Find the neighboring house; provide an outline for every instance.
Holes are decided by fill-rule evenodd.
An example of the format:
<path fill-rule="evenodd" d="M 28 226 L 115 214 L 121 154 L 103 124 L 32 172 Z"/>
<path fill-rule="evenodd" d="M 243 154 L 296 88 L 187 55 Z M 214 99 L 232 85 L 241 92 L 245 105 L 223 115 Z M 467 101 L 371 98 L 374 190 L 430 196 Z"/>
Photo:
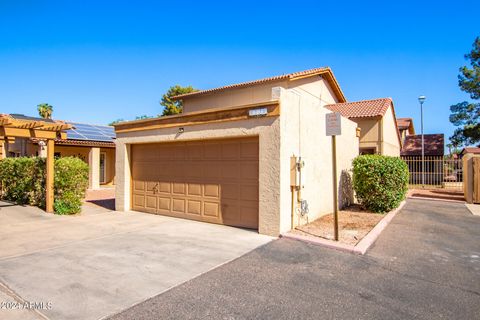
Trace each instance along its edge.
<path fill-rule="evenodd" d="M 117 162 L 116 171 L 116 209 L 120 211 L 133 210 L 222 224 L 257 229 L 260 233 L 276 236 L 289 230 L 296 225 L 303 224 L 333 211 L 331 138 L 326 136 L 325 115 L 330 112 L 324 105 L 347 102 L 332 72 L 328 67 L 315 69 L 176 96 L 184 102 L 183 114 L 121 123 L 115 125 Z M 337 137 L 338 180 L 352 167 L 351 162 L 358 152 L 357 123 L 341 117 L 342 134 Z M 339 202 L 346 200 L 340 196 Z M 300 189 L 293 187 L 301 184 Z"/>
<path fill-rule="evenodd" d="M 439 185 L 444 182 L 444 170 L 443 166 L 444 152 L 444 134 L 424 134 L 425 178 L 425 184 Z M 405 160 L 409 167 L 411 184 L 422 184 L 422 167 L 422 135 L 407 135 L 401 153 L 401 158 Z"/>
<path fill-rule="evenodd" d="M 397 127 L 397 123 L 393 103 L 391 98 L 381 98 L 379 99 L 358 101 L 354 102 L 345 102 L 327 105 L 326 107 L 332 111 L 341 113 L 345 117 L 357 123 L 360 130 L 360 154 L 377 154 L 393 156 L 399 156 L 402 144 L 400 134 Z"/>
<path fill-rule="evenodd" d="M 96 189 L 103 185 L 110 185 L 114 183 L 115 171 L 115 148 L 114 139 L 115 135 L 113 127 L 109 126 L 102 126 L 60 121 L 27 116 L 19 114 L 10 114 L 11 119 L 24 120 L 35 120 L 54 123 L 65 123 L 73 125 L 73 129 L 67 131 L 67 139 L 56 139 L 54 152 L 55 156 L 60 157 L 72 156 L 77 157 L 89 164 L 89 188 Z M 46 147 L 41 139 L 27 138 L 17 138 L 6 146 L 6 157 L 34 156 L 46 156 Z"/>
<path fill-rule="evenodd" d="M 480 155 L 480 147 L 465 147 L 460 153 L 460 158 L 462 158 L 467 154 L 469 154 Z"/>
<path fill-rule="evenodd" d="M 397 124 L 401 138 L 403 144 L 407 136 L 411 135 L 415 135 L 415 131 L 412 118 L 397 118 Z"/>

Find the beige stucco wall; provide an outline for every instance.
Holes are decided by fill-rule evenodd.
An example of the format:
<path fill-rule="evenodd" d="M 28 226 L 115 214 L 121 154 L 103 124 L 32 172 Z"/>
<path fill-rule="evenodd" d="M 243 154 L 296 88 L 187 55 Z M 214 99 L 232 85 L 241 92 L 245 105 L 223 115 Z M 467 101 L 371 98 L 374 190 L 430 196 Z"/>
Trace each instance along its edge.
<path fill-rule="evenodd" d="M 313 96 L 322 101 L 322 106 L 338 102 L 338 100 L 327 81 L 319 76 L 290 81 L 284 80 L 255 85 L 243 88 L 230 89 L 209 94 L 189 97 L 183 99 L 184 109 L 184 113 L 216 108 L 222 108 L 232 106 L 238 106 L 263 102 L 271 100 L 272 88 L 279 87 L 286 89 L 296 89 Z"/>
<path fill-rule="evenodd" d="M 473 178 L 474 180 L 473 171 L 473 158 L 480 158 L 480 155 L 468 153 L 462 157 L 463 165 L 463 186 L 464 196 L 467 203 L 473 203 L 473 193 L 474 185 Z M 477 179 L 480 179 L 478 176 Z"/>
<path fill-rule="evenodd" d="M 270 101 L 271 99 L 272 88 L 278 86 L 286 87 L 287 83 L 286 81 L 277 81 L 279 82 L 274 82 L 242 88 L 225 90 L 209 94 L 205 94 L 197 96 L 188 97 L 183 99 L 183 113 L 193 112 L 208 109 L 219 108 L 223 108 L 231 106 L 237 106 L 257 103 L 261 102 Z"/>
<path fill-rule="evenodd" d="M 259 136 L 259 233 L 278 236 L 280 223 L 279 219 L 280 205 L 279 201 L 280 195 L 280 134 L 279 125 L 281 120 L 277 117 L 270 117 L 239 121 L 223 122 L 214 124 L 198 125 L 184 127 L 184 133 L 178 134 L 178 128 L 171 128 L 125 133 L 117 133 L 116 146 L 117 153 L 116 158 L 116 209 L 120 211 L 130 210 L 131 206 L 130 191 L 131 180 L 130 175 L 130 144 L 142 143 L 197 140 L 254 136 Z"/>
<path fill-rule="evenodd" d="M 383 130 L 383 139 L 382 154 L 390 156 L 400 156 L 400 151 L 401 147 L 397 131 L 396 121 L 392 107 L 389 107 L 382 120 Z"/>
<path fill-rule="evenodd" d="M 322 106 L 329 104 L 339 103 L 339 101 L 327 81 L 319 76 L 314 77 L 310 77 L 289 82 L 288 83 L 288 89 L 295 89 L 302 95 L 309 95 L 315 98 L 315 101 L 320 101 Z"/>
<path fill-rule="evenodd" d="M 383 155 L 396 156 L 400 156 L 400 142 L 397 135 L 395 120 L 393 110 L 390 106 L 389 108 L 383 117 L 369 118 L 353 118 L 352 120 L 356 122 L 361 129 L 360 136 L 360 148 L 375 148 L 376 152 Z"/>
<path fill-rule="evenodd" d="M 333 186 L 332 163 L 332 150 L 331 137 L 326 136 L 325 115 L 331 111 L 320 106 L 324 103 L 319 98 L 296 88 L 282 91 L 281 98 L 282 111 L 281 116 L 281 224 L 281 232 L 285 232 L 291 229 L 291 219 L 292 197 L 290 185 L 290 156 L 302 157 L 305 162 L 305 166 L 303 170 L 306 180 L 305 185 L 301 192 L 302 199 L 307 200 L 309 207 L 309 213 L 304 217 L 297 212 L 298 205 L 297 198 L 295 198 L 294 226 L 304 224 L 326 214 L 333 212 Z M 340 181 L 342 170 L 350 170 L 352 159 L 358 155 L 359 142 L 356 133 L 357 124 L 345 118 L 342 118 L 342 135 L 337 136 L 337 171 L 338 181 Z M 341 195 L 338 202 L 344 202 Z"/>
<path fill-rule="evenodd" d="M 374 118 L 357 118 L 353 119 L 361 129 L 360 134 L 360 141 L 359 148 L 374 148 L 376 151 L 376 153 L 380 153 L 381 149 L 381 145 L 380 143 L 381 137 L 380 132 L 381 134 L 380 127 L 380 119 Z"/>

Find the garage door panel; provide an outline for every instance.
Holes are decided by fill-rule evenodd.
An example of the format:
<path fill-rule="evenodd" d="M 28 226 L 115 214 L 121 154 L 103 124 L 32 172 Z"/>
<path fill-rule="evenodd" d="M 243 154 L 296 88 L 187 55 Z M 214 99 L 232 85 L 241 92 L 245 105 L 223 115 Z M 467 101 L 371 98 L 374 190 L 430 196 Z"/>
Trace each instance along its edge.
<path fill-rule="evenodd" d="M 202 205 L 202 201 L 198 200 L 187 200 L 187 213 L 192 214 L 199 215 L 200 217 L 201 213 Z"/>
<path fill-rule="evenodd" d="M 133 189 L 134 191 L 138 191 L 142 192 L 145 191 L 145 183 L 144 181 L 134 180 L 133 183 Z"/>
<path fill-rule="evenodd" d="M 239 164 L 235 162 L 223 162 L 221 165 L 221 179 L 238 179 L 240 174 L 239 169 Z"/>
<path fill-rule="evenodd" d="M 185 145 L 182 143 L 178 144 L 177 143 L 174 147 L 174 153 L 173 151 L 174 159 L 177 160 L 185 160 L 186 158 L 186 152 Z"/>
<path fill-rule="evenodd" d="M 203 149 L 203 144 L 199 143 L 192 143 L 187 146 L 187 156 L 189 160 L 202 160 L 204 156 Z"/>
<path fill-rule="evenodd" d="M 226 140 L 181 142 L 143 145 L 138 149 L 136 145 L 132 145 L 132 159 L 143 159 L 132 163 L 132 184 L 133 209 L 142 211 L 158 213 L 178 217 L 242 227 L 258 228 L 258 138 L 243 138 Z M 153 153 L 148 156 L 137 153 Z"/>
<path fill-rule="evenodd" d="M 256 206 L 249 207 L 245 206 L 240 206 L 240 211 L 241 221 L 247 225 L 258 228 L 258 207 Z"/>
<path fill-rule="evenodd" d="M 158 182 L 154 181 L 147 181 L 146 184 L 146 193 L 151 193 L 153 194 L 158 187 Z"/>
<path fill-rule="evenodd" d="M 235 160 L 239 158 L 240 144 L 237 142 L 226 142 L 222 144 L 221 145 L 222 155 L 222 159 L 224 159 Z"/>
<path fill-rule="evenodd" d="M 247 185 L 243 184 L 239 186 L 240 190 L 240 200 L 249 200 L 258 201 L 259 197 L 258 196 L 259 191 L 258 184 Z"/>
<path fill-rule="evenodd" d="M 222 213 L 221 211 L 223 221 L 230 224 L 241 220 L 240 213 L 240 209 L 238 203 L 238 201 L 222 201 L 222 206 L 221 204 Z"/>
<path fill-rule="evenodd" d="M 215 202 L 204 201 L 204 215 L 210 217 L 215 217 L 219 218 L 220 216 L 220 207 L 219 203 Z"/>
<path fill-rule="evenodd" d="M 219 198 L 220 194 L 220 186 L 216 184 L 205 184 L 204 187 L 204 195 L 205 197 L 214 198 Z"/>
<path fill-rule="evenodd" d="M 173 198 L 172 201 L 172 211 L 175 212 L 181 213 L 185 213 L 186 205 L 186 200 L 184 199 Z"/>
<path fill-rule="evenodd" d="M 203 168 L 205 165 L 200 161 L 189 161 L 185 166 L 185 178 L 188 179 L 201 179 L 203 176 Z"/>
<path fill-rule="evenodd" d="M 158 209 L 161 210 L 170 211 L 171 209 L 171 202 L 172 202 L 171 198 L 167 197 L 158 197 Z"/>
<path fill-rule="evenodd" d="M 165 193 L 170 194 L 171 192 L 171 182 L 164 182 L 160 181 L 158 185 L 158 192 L 161 193 Z"/>
<path fill-rule="evenodd" d="M 152 212 L 156 212 L 157 208 L 157 197 L 155 196 L 145 196 L 145 208 L 151 210 Z"/>
<path fill-rule="evenodd" d="M 208 165 L 204 165 L 203 170 L 203 177 L 206 179 L 211 179 L 213 180 L 222 178 L 221 177 L 221 162 L 217 161 L 213 161 Z"/>
<path fill-rule="evenodd" d="M 239 185 L 237 184 L 231 184 L 223 183 L 221 187 L 221 196 L 222 200 L 232 199 L 234 200 L 238 199 L 239 191 Z"/>
<path fill-rule="evenodd" d="M 202 195 L 202 185 L 200 184 L 193 183 L 189 183 L 187 186 L 187 194 L 188 196 L 192 196 L 201 197 Z"/>
<path fill-rule="evenodd" d="M 258 159 L 259 155 L 259 151 L 258 144 L 255 140 L 250 142 L 242 142 L 241 144 L 240 155 L 241 159 L 247 159 L 254 160 Z"/>
<path fill-rule="evenodd" d="M 221 147 L 219 143 L 217 142 L 205 142 L 204 145 L 204 158 L 208 160 L 217 160 L 221 159 Z"/>
<path fill-rule="evenodd" d="M 133 198 L 133 202 L 134 206 L 140 208 L 144 208 L 145 206 L 145 196 L 143 195 L 134 194 Z"/>
<path fill-rule="evenodd" d="M 174 182 L 173 184 L 172 193 L 176 195 L 186 195 L 186 184 L 184 183 L 178 182 Z"/>
<path fill-rule="evenodd" d="M 241 169 L 240 172 L 242 179 L 245 179 L 258 180 L 258 163 L 256 162 L 248 161 L 250 162 L 245 162 L 240 164 Z"/>

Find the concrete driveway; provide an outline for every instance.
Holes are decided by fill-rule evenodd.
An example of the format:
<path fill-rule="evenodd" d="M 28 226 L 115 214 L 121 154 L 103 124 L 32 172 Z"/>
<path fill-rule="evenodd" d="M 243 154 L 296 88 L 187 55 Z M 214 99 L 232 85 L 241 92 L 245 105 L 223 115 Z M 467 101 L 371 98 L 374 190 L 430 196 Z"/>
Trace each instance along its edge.
<path fill-rule="evenodd" d="M 135 212 L 125 213 L 109 211 L 97 206 L 84 206 L 84 212 L 78 216 L 58 216 L 45 213 L 37 208 L 14 206 L 0 201 L 0 303 L 0 319 L 98 319 L 118 312 L 236 258 L 268 242 L 272 239 L 247 230 Z M 21 309 L 25 302 L 36 303 L 34 310 Z"/>

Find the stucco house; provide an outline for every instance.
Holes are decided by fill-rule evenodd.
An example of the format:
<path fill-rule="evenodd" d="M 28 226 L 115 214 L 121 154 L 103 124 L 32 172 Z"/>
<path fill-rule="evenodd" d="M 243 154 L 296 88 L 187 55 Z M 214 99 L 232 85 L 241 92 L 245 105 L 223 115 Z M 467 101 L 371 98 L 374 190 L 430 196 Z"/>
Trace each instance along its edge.
<path fill-rule="evenodd" d="M 415 131 L 414 127 L 413 120 L 412 118 L 397 118 L 397 124 L 401 138 L 403 144 L 407 136 L 411 135 L 415 135 Z"/>
<path fill-rule="evenodd" d="M 398 130 L 396 117 L 393 102 L 391 98 L 380 98 L 380 99 L 356 101 L 357 102 L 346 102 L 330 104 L 325 107 L 335 112 L 339 112 L 345 117 L 357 123 L 360 130 L 360 154 L 377 154 L 393 156 L 399 156 L 402 146 L 402 142 L 399 130 Z"/>
<path fill-rule="evenodd" d="M 177 96 L 183 101 L 184 109 L 182 114 L 115 124 L 116 138 L 116 209 L 120 211 L 133 210 L 222 224 L 257 229 L 259 233 L 276 236 L 294 227 L 333 211 L 332 176 L 332 151 L 331 138 L 326 136 L 325 115 L 331 111 L 324 106 L 339 103 L 345 103 L 346 99 L 330 68 L 318 68 Z M 350 169 L 352 159 L 358 155 L 359 141 L 357 135 L 357 122 L 341 117 L 342 134 L 337 137 L 338 178 L 342 178 L 342 171 Z M 347 196 L 340 194 L 339 203 Z"/>
<path fill-rule="evenodd" d="M 113 127 L 78 123 L 32 117 L 19 114 L 11 114 L 7 116 L 13 119 L 18 120 L 41 121 L 49 123 L 65 123 L 70 124 L 74 127 L 66 132 L 67 138 L 63 139 L 58 138 L 55 141 L 54 153 L 56 157 L 61 157 L 72 156 L 77 157 L 89 164 L 89 189 L 97 189 L 102 185 L 111 185 L 114 183 L 115 171 L 115 155 L 114 132 Z M 3 156 L 9 157 L 32 156 L 46 156 L 46 146 L 42 139 L 30 138 L 16 138 L 13 140 L 5 143 Z"/>

